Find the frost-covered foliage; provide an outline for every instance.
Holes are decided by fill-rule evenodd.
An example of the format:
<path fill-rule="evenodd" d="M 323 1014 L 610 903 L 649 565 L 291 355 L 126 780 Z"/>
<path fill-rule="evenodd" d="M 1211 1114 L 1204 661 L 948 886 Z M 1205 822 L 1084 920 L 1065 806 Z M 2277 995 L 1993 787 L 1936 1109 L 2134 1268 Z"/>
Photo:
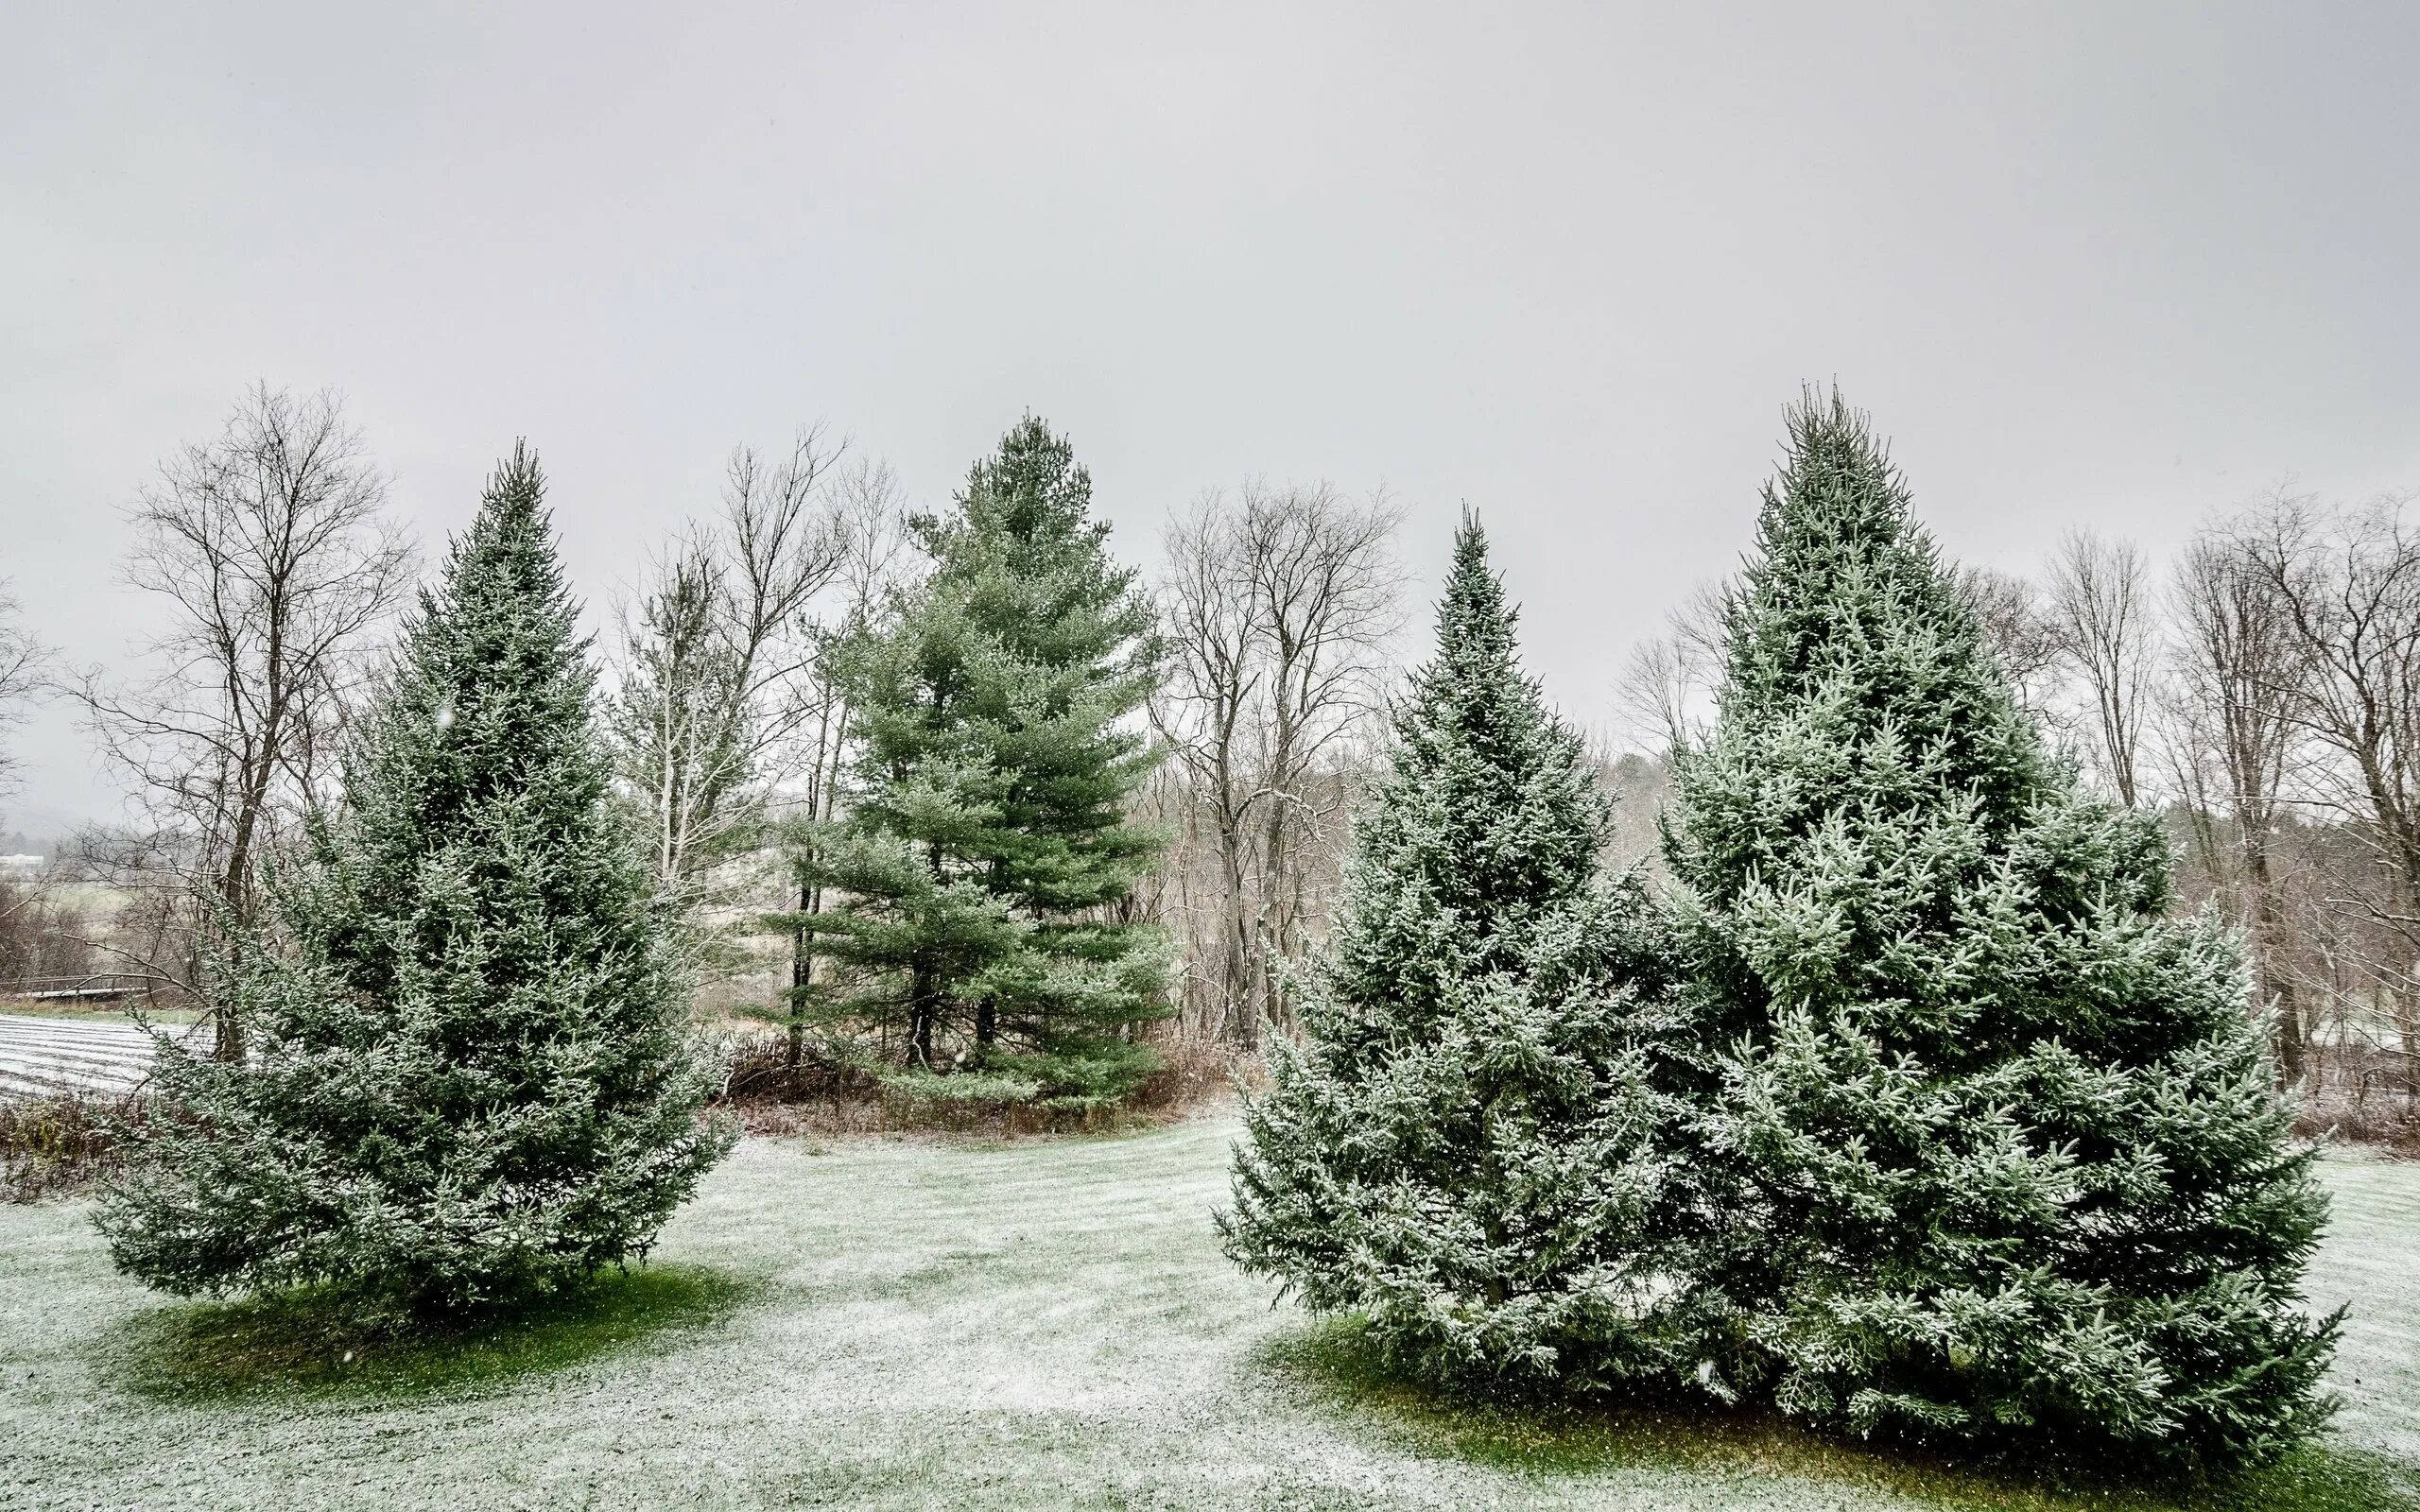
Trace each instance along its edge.
<path fill-rule="evenodd" d="M 894 594 L 880 621 L 835 646 L 829 665 L 847 709 L 855 756 L 844 777 L 845 816 L 798 831 L 791 853 L 802 885 L 838 895 L 832 907 L 785 919 L 841 970 L 808 995 L 812 1017 L 887 1035 L 899 1062 L 918 1075 L 966 1071 L 1022 1080 L 1061 1105 L 1110 1103 L 1133 1089 L 1157 1062 L 1124 1034 L 1133 1023 L 1167 1015 L 1167 949 L 1157 927 L 1128 917 L 1133 884 L 1157 862 L 1163 835 L 1130 817 L 1126 801 L 1157 759 L 1132 718 L 1149 696 L 1155 673 L 1152 606 L 1107 550 L 1108 526 L 1090 518 L 1091 480 L 1065 439 L 1028 417 L 973 470 L 953 511 L 910 523 L 933 571 Z"/>
<path fill-rule="evenodd" d="M 283 949 L 239 938 L 223 972 L 248 1031 L 249 1063 L 209 1062 L 164 1042 L 147 1115 L 129 1129 L 129 1169 L 106 1190 L 97 1220 L 121 1268 L 181 1295 L 325 1283 L 381 1310 L 451 1312 L 543 1294 L 647 1252 L 663 1223 L 730 1144 L 729 1130 L 697 1122 L 703 1082 L 685 1046 L 683 983 L 644 873 L 609 805 L 607 763 L 590 726 L 592 675 L 552 543 L 536 458 L 519 449 L 492 479 L 476 518 L 409 627 L 405 649 L 346 756 L 342 804 L 314 823 L 310 854 L 277 890 Z"/>
<path fill-rule="evenodd" d="M 2236 941 L 2210 918 L 2169 919 L 2169 852 L 2151 821 L 2093 800 L 2045 749 L 1992 663 L 1973 611 L 1910 513 L 1907 490 L 1864 421 L 1831 395 L 1792 412 L 1788 463 L 1763 506 L 1757 553 L 1727 609 L 1728 665 L 1716 730 L 1680 759 L 1666 841 L 1704 1084 L 1702 1164 L 1728 1203 L 1723 1240 L 1699 1256 L 1697 1285 L 1737 1312 L 1725 1377 L 1824 1424 L 1962 1439 L 2029 1439 L 2208 1466 L 2268 1458 L 2316 1425 L 2327 1409 L 2314 1392 L 2337 1330 L 2300 1308 L 2299 1284 L 2326 1207 L 2270 1079 Z"/>
<path fill-rule="evenodd" d="M 1251 1102 L 1223 1233 L 1229 1254 L 1250 1270 L 1281 1280 L 1313 1309 L 1363 1314 L 1374 1340 L 1399 1365 L 1446 1383 L 1495 1388 L 1576 1387 L 1665 1368 L 1668 1258 L 1661 1250 L 1673 1174 L 1656 1138 L 1664 1116 L 1651 1047 L 1671 1021 L 1634 979 L 1652 976 L 1642 898 L 1634 882 L 1602 883 L 1597 863 L 1607 811 L 1579 738 L 1551 714 L 1516 661 L 1515 623 L 1475 522 L 1464 522 L 1439 618 L 1439 648 L 1393 713 L 1392 764 L 1357 830 L 1339 924 L 1301 995 L 1302 1042 L 1273 1048 L 1270 1091 Z"/>

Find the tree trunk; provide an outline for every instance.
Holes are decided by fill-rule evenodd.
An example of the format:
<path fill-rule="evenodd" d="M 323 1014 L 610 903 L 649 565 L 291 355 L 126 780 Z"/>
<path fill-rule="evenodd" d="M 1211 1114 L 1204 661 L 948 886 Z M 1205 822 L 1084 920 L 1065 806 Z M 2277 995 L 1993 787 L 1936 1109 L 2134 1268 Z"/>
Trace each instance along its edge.
<path fill-rule="evenodd" d="M 930 1070 L 933 1064 L 933 1039 L 939 1005 L 938 983 L 930 968 L 919 966 L 912 975 L 909 1035 L 909 1064 Z"/>
<path fill-rule="evenodd" d="M 2281 967 L 2282 929 L 2273 889 L 2266 836 L 2252 827 L 2245 826 L 2245 875 L 2252 893 L 2251 923 L 2257 982 L 2264 998 L 2273 1007 L 2280 1083 L 2289 1091 L 2300 1089 L 2307 1074 L 2305 1036 L 2291 976 Z"/>
<path fill-rule="evenodd" d="M 1227 1022 L 1221 1027 L 1242 1049 L 1256 1049 L 1258 1035 L 1257 1012 L 1252 988 L 1251 930 L 1239 832 L 1228 817 L 1222 815 L 1219 835 L 1227 917 L 1224 933 L 1221 994 Z"/>
<path fill-rule="evenodd" d="M 793 954 L 790 975 L 790 999 L 786 1028 L 785 1068 L 795 1074 L 803 1058 L 804 1012 L 806 990 L 811 985 L 812 956 L 808 948 L 808 933 L 803 925 L 793 932 Z M 802 882 L 798 902 L 801 915 L 813 912 L 816 904 L 815 889 Z"/>

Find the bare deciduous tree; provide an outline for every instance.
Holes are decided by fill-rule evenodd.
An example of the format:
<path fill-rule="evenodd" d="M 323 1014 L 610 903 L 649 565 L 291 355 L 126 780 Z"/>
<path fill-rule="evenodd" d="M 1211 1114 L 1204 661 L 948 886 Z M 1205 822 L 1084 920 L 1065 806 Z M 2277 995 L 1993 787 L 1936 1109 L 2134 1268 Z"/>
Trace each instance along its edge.
<path fill-rule="evenodd" d="M 1635 646 L 1616 689 L 1616 700 L 1633 741 L 1659 742 L 1667 752 L 1691 741 L 1702 729 L 1724 673 L 1726 585 L 1719 581 L 1701 582 L 1667 617 L 1667 633 Z"/>
<path fill-rule="evenodd" d="M 2086 720 L 2103 773 L 2119 800 L 2131 809 L 2141 801 L 2139 757 L 2149 687 L 2156 661 L 2156 627 L 2145 558 L 2132 541 L 2105 541 L 2086 531 L 2069 534 L 2051 558 L 2048 586 L 2048 622 L 2058 657 L 2083 686 L 2089 704 Z"/>
<path fill-rule="evenodd" d="M 2420 536 L 2407 515 L 2407 501 L 2391 497 L 2356 510 L 2326 509 L 2306 498 L 2279 495 L 2236 526 L 2235 539 L 2283 618 L 2296 654 L 2295 676 L 2281 691 L 2286 715 L 2325 749 L 2327 759 L 2308 765 L 2302 780 L 2313 801 L 2333 812 L 2369 850 L 2378 886 L 2344 888 L 2338 906 L 2361 913 L 2394 945 L 2389 958 L 2374 961 L 2369 994 L 2390 1022 L 2399 1045 L 2406 1096 L 2420 1105 L 2420 1010 L 2413 1003 L 2420 978 Z"/>
<path fill-rule="evenodd" d="M 2302 661 L 2285 608 L 2269 576 L 2240 541 L 2221 529 L 2204 532 L 2188 545 L 2178 561 L 2171 597 L 2174 637 L 2163 711 L 2168 750 L 2197 854 L 2208 874 L 2236 892 L 2235 908 L 2247 928 L 2260 996 L 2273 1009 L 2279 1071 L 2288 1086 L 2300 1086 L 2306 1074 L 2306 1037 L 2280 898 L 2279 822 L 2299 731 L 2291 712 Z"/>
<path fill-rule="evenodd" d="M 23 718 L 23 705 L 43 683 L 48 651 L 21 626 L 17 602 L 8 593 L 6 582 L 0 582 L 0 738 L 11 731 Z M 17 763 L 10 747 L 0 739 L 0 796 L 14 790 Z"/>
<path fill-rule="evenodd" d="M 147 648 L 151 676 L 119 683 L 92 669 L 75 686 L 104 753 L 128 776 L 150 832 L 118 858 L 147 857 L 135 883 L 201 891 L 223 920 L 241 927 L 254 921 L 262 864 L 291 833 L 293 819 L 329 779 L 349 697 L 366 671 L 365 641 L 407 588 L 413 554 L 385 513 L 387 483 L 332 391 L 299 399 L 263 385 L 246 394 L 217 438 L 189 445 L 166 461 L 130 514 L 136 541 L 125 565 L 129 583 L 165 603 L 167 627 Z M 197 958 L 147 960 L 147 968 L 199 988 Z M 220 1055 L 240 1054 L 240 1025 L 216 1024 Z"/>
<path fill-rule="evenodd" d="M 5 738 L 23 718 L 23 706 L 43 683 L 48 651 L 21 627 L 17 603 L 0 581 L 0 798 L 15 790 L 17 762 Z M 58 932 L 48 915 L 47 890 L 39 877 L 23 880 L 0 877 L 0 978 L 48 974 L 39 948 Z"/>
<path fill-rule="evenodd" d="M 1329 777 L 1357 724 L 1374 709 L 1386 644 L 1401 621 L 1396 598 L 1403 576 L 1391 552 L 1397 512 L 1382 499 L 1352 505 L 1325 484 L 1276 490 L 1255 482 L 1232 502 L 1214 493 L 1169 527 L 1161 605 L 1170 649 L 1167 676 L 1151 713 L 1182 773 L 1187 823 L 1203 833 L 1215 868 L 1208 951 L 1194 952 L 1202 1033 L 1255 1043 L 1262 1022 L 1288 1022 L 1277 966 L 1301 951 L 1316 902 L 1307 854 L 1323 840 L 1349 784 Z"/>
<path fill-rule="evenodd" d="M 623 674 L 611 714 L 622 777 L 641 807 L 659 885 L 692 907 L 710 900 L 730 862 L 756 849 L 771 788 L 811 759 L 803 739 L 817 713 L 807 677 L 816 645 L 811 608 L 843 574 L 847 541 L 824 484 L 838 454 L 812 429 L 801 435 L 786 457 L 770 463 L 744 446 L 729 461 L 721 511 L 711 524 L 688 528 L 656 565 L 634 610 L 625 610 Z"/>
<path fill-rule="evenodd" d="M 2019 576 L 1982 566 L 1966 566 L 1958 571 L 1958 582 L 1974 607 L 1987 643 L 2021 705 L 2039 719 L 2051 710 L 2050 686 L 2061 660 L 2060 638 L 2033 583 Z"/>
<path fill-rule="evenodd" d="M 840 567 L 825 604 L 818 610 L 812 633 L 815 657 L 807 666 L 803 696 L 813 716 L 805 730 L 806 761 L 796 786 L 795 817 L 804 821 L 796 845 L 810 846 L 816 824 L 836 816 L 850 712 L 846 696 L 829 675 L 822 650 L 865 630 L 888 591 L 902 582 L 908 541 L 908 517 L 897 478 L 887 465 L 862 458 L 834 476 L 830 507 L 840 548 Z M 802 926 L 792 932 L 785 1064 L 795 1069 L 804 1054 L 806 1006 L 812 987 L 815 962 L 810 937 Z M 825 901 L 820 880 L 802 882 L 795 900 L 799 918 L 819 914 Z"/>

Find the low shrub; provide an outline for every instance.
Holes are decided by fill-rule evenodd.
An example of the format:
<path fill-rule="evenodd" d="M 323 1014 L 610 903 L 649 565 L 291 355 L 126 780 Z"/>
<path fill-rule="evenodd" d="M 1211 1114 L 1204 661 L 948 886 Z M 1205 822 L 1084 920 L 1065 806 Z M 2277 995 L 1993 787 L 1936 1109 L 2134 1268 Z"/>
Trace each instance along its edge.
<path fill-rule="evenodd" d="M 2328 1092 L 2307 1097 L 2298 1108 L 2294 1130 L 2300 1137 L 2316 1141 L 2371 1145 L 2392 1155 L 2420 1159 L 2420 1116 L 2400 1094 L 2357 1099 Z"/>
<path fill-rule="evenodd" d="M 853 1040 L 809 1033 L 794 1043 L 779 1029 L 718 1027 L 701 1033 L 699 1053 L 714 1069 L 717 1104 L 736 1113 L 751 1132 L 840 1134 L 933 1132 L 1008 1136 L 1100 1130 L 1167 1121 L 1230 1096 L 1239 1079 L 1250 1085 L 1259 1074 L 1257 1058 L 1226 1050 L 1170 1044 L 1121 1044 L 1106 1057 L 1098 1047 L 1074 1057 L 1001 1053 L 942 1071 L 897 1066 Z"/>
<path fill-rule="evenodd" d="M 116 1159 L 111 1125 L 139 1111 L 138 1099 L 129 1096 L 70 1091 L 0 1102 L 0 1202 L 25 1202 L 78 1192 L 112 1167 Z"/>

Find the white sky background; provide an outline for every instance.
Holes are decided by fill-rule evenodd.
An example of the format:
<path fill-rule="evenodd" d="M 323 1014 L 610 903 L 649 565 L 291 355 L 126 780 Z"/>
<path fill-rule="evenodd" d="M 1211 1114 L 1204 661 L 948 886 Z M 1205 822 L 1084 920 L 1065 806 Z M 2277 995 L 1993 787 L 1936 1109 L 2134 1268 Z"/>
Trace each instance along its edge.
<path fill-rule="evenodd" d="M 1015 6 L 869 4 L 148 7 L 9 0 L 0 73 L 0 557 L 35 629 L 80 662 L 121 662 L 149 610 L 113 581 L 125 502 L 171 447 L 213 431 L 246 383 L 340 387 L 430 547 L 469 518 L 484 471 L 521 434 L 541 450 L 571 571 L 601 607 L 679 516 L 711 507 L 725 453 L 820 418 L 895 465 L 915 502 L 934 506 L 1026 408 L 1071 434 L 1124 555 L 1150 562 L 1167 511 L 1252 474 L 1390 489 L 1409 510 L 1406 557 L 1433 584 L 1460 501 L 1480 507 L 1526 617 L 1528 657 L 1567 713 L 1601 723 L 1626 652 L 1693 583 L 1735 565 L 1798 385 L 1833 378 L 1893 437 L 1924 513 L 1955 554 L 2024 570 L 2068 526 L 2135 536 L 2163 555 L 2205 513 L 2284 481 L 2354 497 L 2420 481 L 2420 7 L 2320 5 Z M 49 709 L 17 738 L 28 779 L 0 830 L 113 814 L 116 803 L 66 710 Z"/>

